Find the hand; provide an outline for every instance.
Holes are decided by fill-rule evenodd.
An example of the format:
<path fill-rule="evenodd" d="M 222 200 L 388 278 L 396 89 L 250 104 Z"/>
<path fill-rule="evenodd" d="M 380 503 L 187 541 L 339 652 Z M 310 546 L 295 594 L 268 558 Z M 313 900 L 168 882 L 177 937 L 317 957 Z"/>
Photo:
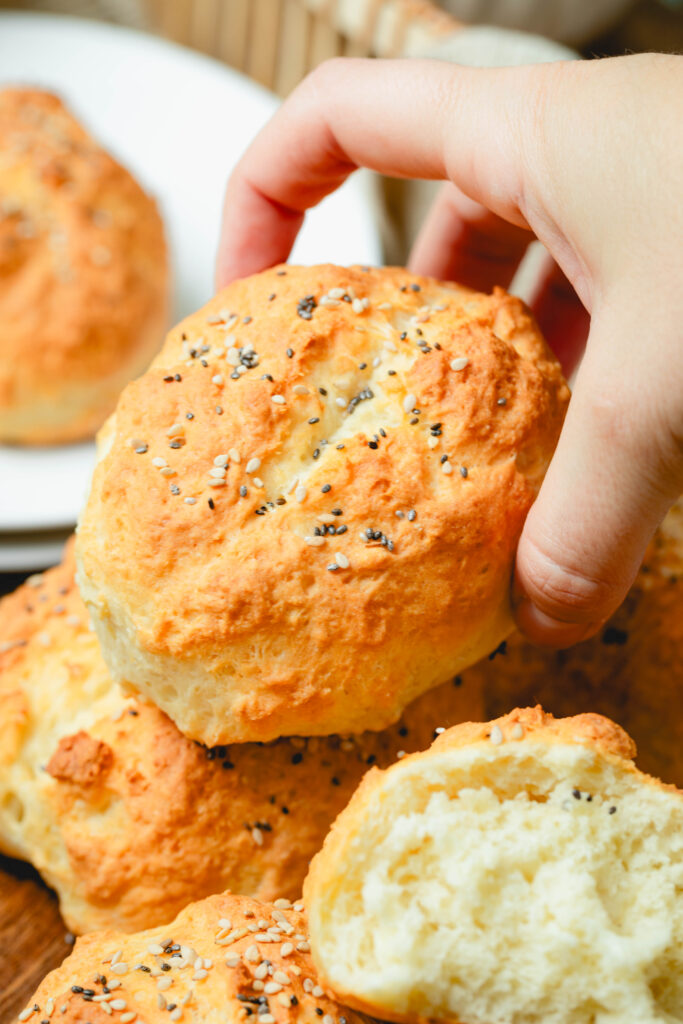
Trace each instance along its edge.
<path fill-rule="evenodd" d="M 582 315 L 577 313 L 576 295 L 590 317 L 590 329 L 561 439 L 519 543 L 514 586 L 517 622 L 533 641 L 564 647 L 596 632 L 622 600 L 637 571 L 649 538 L 683 484 L 683 57 L 646 56 L 490 70 L 469 69 L 439 62 L 336 60 L 323 65 L 303 82 L 251 145 L 228 183 L 218 263 L 219 285 L 286 259 L 306 212 L 361 165 L 388 175 L 447 180 L 415 246 L 409 265 L 417 272 L 455 280 L 482 289 L 509 282 L 532 234 L 541 240 L 555 261 L 542 280 L 534 305 L 567 371 L 581 356 Z"/>

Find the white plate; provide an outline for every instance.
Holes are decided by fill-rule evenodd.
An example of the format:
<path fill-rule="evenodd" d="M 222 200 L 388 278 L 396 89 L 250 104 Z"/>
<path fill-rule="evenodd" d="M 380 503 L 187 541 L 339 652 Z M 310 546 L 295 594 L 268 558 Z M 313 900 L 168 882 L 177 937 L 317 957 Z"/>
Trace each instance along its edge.
<path fill-rule="evenodd" d="M 96 137 L 116 155 L 160 201 L 172 252 L 175 289 L 173 321 L 201 306 L 212 294 L 213 265 L 225 178 L 253 136 L 278 107 L 275 96 L 220 63 L 151 36 L 105 24 L 60 16 L 0 13 L 0 84 L 36 84 L 58 91 Z M 74 524 L 81 506 L 94 459 L 91 444 L 29 450 L 0 446 L 0 531 L 50 529 Z M 380 263 L 380 244 L 373 218 L 368 180 L 359 174 L 310 214 L 291 258 L 297 262 Z"/>

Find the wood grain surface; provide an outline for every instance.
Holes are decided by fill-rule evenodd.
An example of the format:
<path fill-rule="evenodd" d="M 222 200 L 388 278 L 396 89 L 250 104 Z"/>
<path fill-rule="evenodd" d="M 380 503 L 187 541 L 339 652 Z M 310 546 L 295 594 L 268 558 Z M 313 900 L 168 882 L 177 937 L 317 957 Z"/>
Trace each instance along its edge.
<path fill-rule="evenodd" d="M 0 938 L 3 954 L 0 958 L 0 1024 L 14 1024 L 18 1013 L 23 1009 L 45 975 L 60 964 L 70 951 L 74 939 L 67 932 L 59 914 L 56 899 L 32 868 L 22 862 L 0 857 Z"/>

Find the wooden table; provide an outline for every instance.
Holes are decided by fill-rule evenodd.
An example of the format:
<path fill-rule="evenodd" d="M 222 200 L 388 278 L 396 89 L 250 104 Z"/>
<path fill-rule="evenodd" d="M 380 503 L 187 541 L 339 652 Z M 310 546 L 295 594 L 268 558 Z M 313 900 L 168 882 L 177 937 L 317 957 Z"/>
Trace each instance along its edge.
<path fill-rule="evenodd" d="M 69 935 L 59 915 L 56 899 L 32 868 L 21 862 L 0 857 L 0 941 L 2 952 L 0 959 L 0 1024 L 13 1024 L 46 973 L 58 966 L 70 951 L 73 937 Z"/>

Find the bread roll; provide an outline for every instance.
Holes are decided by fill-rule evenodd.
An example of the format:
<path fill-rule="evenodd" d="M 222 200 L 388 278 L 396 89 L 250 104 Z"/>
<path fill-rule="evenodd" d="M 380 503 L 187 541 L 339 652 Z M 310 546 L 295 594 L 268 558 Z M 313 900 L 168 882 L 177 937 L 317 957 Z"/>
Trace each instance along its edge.
<path fill-rule="evenodd" d="M 15 88 L 0 90 L 0 442 L 53 444 L 92 436 L 111 410 L 123 386 L 145 368 L 161 343 L 167 315 L 168 268 L 162 223 L 154 203 L 130 175 L 95 142 L 55 95 L 35 89 Z"/>
<path fill-rule="evenodd" d="M 592 713 L 556 720 L 537 709 L 518 710 L 492 723 L 459 725 L 441 736 L 427 752 L 406 758 L 384 772 L 372 770 L 336 823 L 313 863 L 304 888 L 314 958 L 324 986 L 350 1005 L 390 1021 L 516 1024 L 670 1024 L 683 1018 L 683 793 L 635 769 L 633 741 L 613 722 Z"/>
<path fill-rule="evenodd" d="M 74 583 L 73 553 L 70 549 L 62 566 L 34 579 L 0 603 L 0 851 L 31 861 L 59 895 L 62 914 L 73 933 L 108 927 L 130 932 L 169 920 L 190 901 L 228 888 L 264 899 L 299 896 L 310 858 L 319 849 L 334 817 L 342 810 L 370 764 L 390 765 L 400 750 L 413 751 L 429 745 L 435 729 L 483 713 L 476 693 L 448 683 L 417 700 L 397 724 L 380 733 L 206 748 L 183 737 L 169 719 L 154 706 L 124 697 L 108 674 Z"/>
<path fill-rule="evenodd" d="M 641 570 L 624 603 L 594 638 L 563 651 L 540 650 L 515 633 L 493 659 L 486 659 L 461 675 L 466 687 L 483 693 L 488 717 L 497 717 L 519 704 L 539 702 L 557 716 L 574 715 L 586 707 L 619 721 L 634 739 L 639 750 L 638 766 L 683 788 L 683 560 L 683 501 L 679 501 L 671 510 L 650 544 Z"/>
<path fill-rule="evenodd" d="M 235 283 L 172 331 L 150 370 L 123 393 L 78 531 L 79 583 L 113 677 L 153 699 L 187 736 L 212 744 L 385 728 L 412 699 L 497 647 L 512 628 L 509 583 L 516 543 L 561 429 L 569 389 L 524 304 L 499 289 L 490 296 L 411 275 L 404 270 L 322 268 L 280 267 Z"/>
<path fill-rule="evenodd" d="M 173 1024 L 177 1021 L 207 1024 L 241 1024 L 251 1015 L 262 1024 L 358 1024 L 361 1019 L 322 993 L 310 957 L 302 906 L 286 900 L 265 903 L 224 893 L 193 904 L 164 926 L 130 935 L 107 931 L 81 938 L 63 964 L 48 975 L 15 1021 L 37 1023 L 44 1019 L 71 1024 Z"/>

